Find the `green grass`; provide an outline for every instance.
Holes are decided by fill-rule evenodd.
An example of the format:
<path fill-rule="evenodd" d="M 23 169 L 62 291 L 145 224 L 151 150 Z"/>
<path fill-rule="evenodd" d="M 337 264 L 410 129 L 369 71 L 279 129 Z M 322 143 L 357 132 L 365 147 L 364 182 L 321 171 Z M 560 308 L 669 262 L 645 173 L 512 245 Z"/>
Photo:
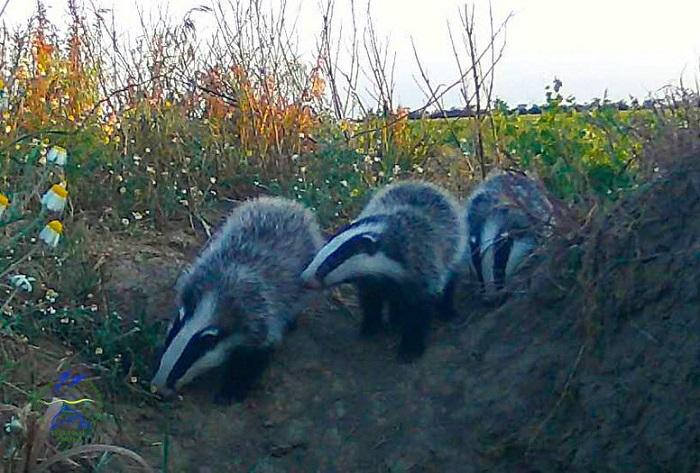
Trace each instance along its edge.
<path fill-rule="evenodd" d="M 594 201 L 604 205 L 637 186 L 640 174 L 638 160 L 646 142 L 654 137 L 663 120 L 646 110 L 623 112 L 605 106 L 583 112 L 565 110 L 555 97 L 538 116 L 517 116 L 497 110 L 481 123 L 485 149 L 485 162 L 480 163 L 475 147 L 476 120 L 466 119 L 404 121 L 394 128 L 377 117 L 356 125 L 357 139 L 345 140 L 338 124 L 326 123 L 318 131 L 315 147 L 301 154 L 277 157 L 284 164 L 276 168 L 243 153 L 229 133 L 212 134 L 209 127 L 172 109 L 151 111 L 147 128 L 138 114 L 122 123 L 122 130 L 131 140 L 128 147 L 101 139 L 99 130 L 88 127 L 68 137 L 41 136 L 8 151 L 10 157 L 0 174 L 6 176 L 4 192 L 13 202 L 0 224 L 6 238 L 0 244 L 0 269 L 9 274 L 27 274 L 37 279 L 33 293 L 22 293 L 3 281 L 5 293 L 14 295 L 0 319 L 0 333 L 32 342 L 45 338 L 62 343 L 99 372 L 101 380 L 97 389 L 109 399 L 124 400 L 136 395 L 142 400 L 150 399 L 147 386 L 155 349 L 161 341 L 163 326 L 138 314 L 119 314 L 102 306 L 104 292 L 94 250 L 113 238 L 137 242 L 146 231 L 163 231 L 189 224 L 189 218 L 204 215 L 220 198 L 242 198 L 262 192 L 296 199 L 316 211 L 325 229 L 335 228 L 356 215 L 374 189 L 400 178 L 425 178 L 462 192 L 480 175 L 480 166 L 513 166 L 538 173 L 551 192 L 573 207 L 585 210 Z M 71 202 L 62 215 L 49 215 L 38 202 L 49 185 L 66 178 Z M 49 218 L 60 218 L 66 227 L 61 243 L 53 250 L 37 240 L 37 233 Z M 41 163 L 42 155 L 55 143 L 69 150 L 69 164 L 63 169 Z M 37 405 L 46 393 L 30 392 L 28 400 Z M 663 126 L 676 126 L 683 118 L 673 115 Z M 168 456 L 166 439 L 163 456 Z"/>

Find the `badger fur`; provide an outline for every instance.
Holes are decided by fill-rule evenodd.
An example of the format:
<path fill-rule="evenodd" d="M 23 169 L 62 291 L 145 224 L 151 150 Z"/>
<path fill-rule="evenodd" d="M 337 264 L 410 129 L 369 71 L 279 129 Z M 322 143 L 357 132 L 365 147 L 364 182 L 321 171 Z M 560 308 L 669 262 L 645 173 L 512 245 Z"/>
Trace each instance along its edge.
<path fill-rule="evenodd" d="M 363 210 L 357 219 L 337 232 L 317 254 L 301 276 L 306 284 L 315 287 L 328 287 L 350 282 L 356 285 L 363 314 L 361 333 L 365 335 L 374 334 L 382 328 L 382 315 L 385 303 L 388 303 L 390 319 L 401 327 L 402 336 L 398 354 L 405 362 L 417 357 L 424 352 L 431 319 L 435 309 L 445 313 L 451 312 L 451 296 L 447 291 L 453 272 L 458 266 L 466 250 L 466 230 L 456 201 L 445 190 L 423 181 L 402 181 L 388 186 L 377 192 Z"/>
<path fill-rule="evenodd" d="M 297 316 L 309 303 L 315 293 L 303 287 L 300 275 L 323 243 L 316 217 L 311 212 L 295 202 L 280 198 L 262 197 L 242 204 L 234 210 L 218 233 L 203 250 L 192 266 L 181 275 L 176 285 L 178 313 L 172 321 L 152 384 L 154 389 L 167 397 L 210 369 L 219 368 L 223 370 L 223 383 L 215 400 L 222 403 L 243 399 L 266 365 L 272 349 L 279 344 L 286 329 L 293 327 Z"/>
<path fill-rule="evenodd" d="M 540 244 L 553 224 L 553 209 L 552 204 L 536 181 L 522 174 L 510 171 L 495 170 L 473 191 L 466 202 L 464 212 L 467 224 L 469 248 L 467 255 L 469 269 L 482 285 L 486 299 L 492 299 Z"/>

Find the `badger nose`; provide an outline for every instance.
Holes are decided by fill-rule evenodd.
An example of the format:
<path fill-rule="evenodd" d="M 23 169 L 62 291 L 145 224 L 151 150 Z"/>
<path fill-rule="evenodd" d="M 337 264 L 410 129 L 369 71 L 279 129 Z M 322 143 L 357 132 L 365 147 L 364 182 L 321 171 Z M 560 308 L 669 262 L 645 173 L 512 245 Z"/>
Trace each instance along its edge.
<path fill-rule="evenodd" d="M 163 399 L 168 400 L 175 398 L 175 390 L 168 388 L 165 386 L 160 386 L 151 382 L 150 389 L 151 393 L 156 394 L 163 398 Z"/>

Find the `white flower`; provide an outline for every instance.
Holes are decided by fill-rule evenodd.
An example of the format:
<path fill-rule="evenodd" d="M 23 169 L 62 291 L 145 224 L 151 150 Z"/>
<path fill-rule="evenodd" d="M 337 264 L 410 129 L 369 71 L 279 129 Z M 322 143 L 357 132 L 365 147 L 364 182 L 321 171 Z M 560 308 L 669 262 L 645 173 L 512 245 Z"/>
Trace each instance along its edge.
<path fill-rule="evenodd" d="M 53 220 L 48 223 L 42 230 L 39 235 L 40 239 L 44 241 L 48 245 L 52 247 L 56 247 L 59 241 L 63 231 L 63 227 L 61 222 L 57 220 Z"/>
<path fill-rule="evenodd" d="M 55 302 L 59 294 L 54 290 L 50 288 L 47 288 L 45 296 L 45 298 L 48 302 L 53 303 Z"/>
<path fill-rule="evenodd" d="M 16 288 L 22 290 L 26 292 L 32 292 L 32 282 L 36 281 L 36 279 L 22 274 L 11 275 L 9 279 L 12 285 Z"/>
<path fill-rule="evenodd" d="M 54 184 L 44 195 L 42 198 L 41 203 L 49 210 L 57 212 L 62 212 L 65 207 L 66 201 L 68 195 L 68 191 L 62 186 L 58 184 Z"/>
<path fill-rule="evenodd" d="M 4 194 L 0 193 L 0 219 L 9 205 L 9 199 Z"/>
<path fill-rule="evenodd" d="M 53 163 L 59 166 L 65 166 L 67 159 L 67 152 L 65 148 L 58 146 L 53 146 L 48 152 L 47 156 L 47 160 L 49 163 Z"/>
<path fill-rule="evenodd" d="M 8 434 L 9 434 L 15 431 L 20 431 L 24 428 L 20 420 L 15 417 L 16 416 L 12 416 L 10 421 L 4 424 L 4 431 Z"/>

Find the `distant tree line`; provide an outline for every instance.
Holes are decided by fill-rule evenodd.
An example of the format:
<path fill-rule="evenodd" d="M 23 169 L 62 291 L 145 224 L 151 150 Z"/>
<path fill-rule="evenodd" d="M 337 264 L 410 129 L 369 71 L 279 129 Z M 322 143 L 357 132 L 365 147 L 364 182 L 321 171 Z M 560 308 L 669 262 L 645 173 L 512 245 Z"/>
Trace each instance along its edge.
<path fill-rule="evenodd" d="M 573 109 L 577 111 L 586 111 L 603 107 L 611 107 L 621 111 L 636 109 L 652 109 L 658 104 L 658 100 L 652 99 L 647 99 L 641 102 L 637 99 L 633 99 L 629 102 L 624 100 L 616 101 L 615 102 L 601 99 L 595 99 L 590 102 L 582 104 L 571 104 L 563 103 L 559 104 L 560 108 L 566 110 Z M 431 119 L 446 118 L 475 117 L 475 111 L 468 107 L 460 108 L 454 107 L 447 110 L 442 110 L 430 112 L 422 110 L 413 111 L 408 114 L 409 119 L 417 119 L 426 118 Z M 510 114 L 529 115 L 540 115 L 548 105 L 536 105 L 519 104 L 514 107 L 510 107 L 503 102 L 499 102 L 495 108 L 506 112 Z"/>

